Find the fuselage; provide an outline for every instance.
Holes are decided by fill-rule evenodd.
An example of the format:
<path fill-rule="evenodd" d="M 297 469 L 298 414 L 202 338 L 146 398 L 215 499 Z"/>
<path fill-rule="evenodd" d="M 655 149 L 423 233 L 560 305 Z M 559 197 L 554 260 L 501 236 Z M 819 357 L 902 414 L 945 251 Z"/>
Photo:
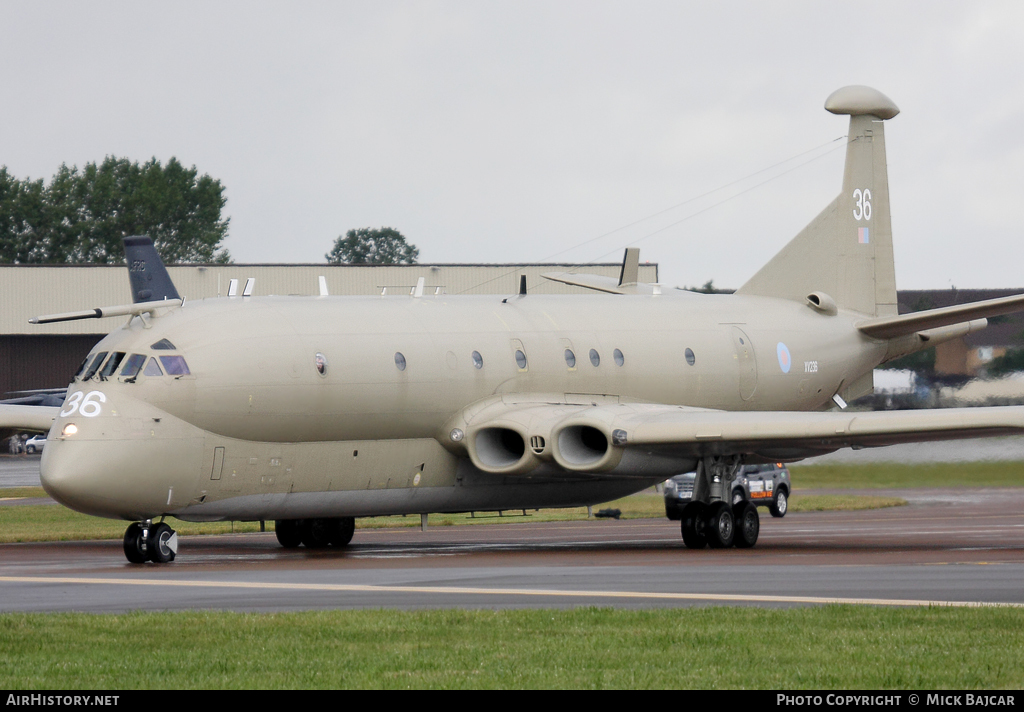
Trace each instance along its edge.
<path fill-rule="evenodd" d="M 152 319 L 134 318 L 102 340 L 92 352 L 123 355 L 108 377 L 76 378 L 52 430 L 42 466 L 44 486 L 68 506 L 95 514 L 133 519 L 165 514 L 198 519 L 269 519 L 325 512 L 348 516 L 404 512 L 575 505 L 600 502 L 647 485 L 641 481 L 494 477 L 475 470 L 445 438 L 444 425 L 465 408 L 496 395 L 540 393 L 729 410 L 815 410 L 828 406 L 834 393 L 884 360 L 886 343 L 864 338 L 854 327 L 858 314 L 827 315 L 798 302 L 772 298 L 675 292 L 662 295 L 351 297 L 222 298 L 190 302 Z M 138 372 L 121 376 L 134 354 Z M 164 366 L 145 373 L 151 359 Z"/>

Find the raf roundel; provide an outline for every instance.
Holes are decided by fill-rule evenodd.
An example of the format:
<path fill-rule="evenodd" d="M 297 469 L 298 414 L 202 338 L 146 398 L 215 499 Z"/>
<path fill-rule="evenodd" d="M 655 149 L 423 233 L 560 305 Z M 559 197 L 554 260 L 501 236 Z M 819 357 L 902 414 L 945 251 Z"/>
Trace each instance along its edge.
<path fill-rule="evenodd" d="M 788 348 L 784 343 L 780 342 L 777 345 L 777 354 L 780 367 L 783 373 L 789 373 L 792 362 L 790 353 Z"/>

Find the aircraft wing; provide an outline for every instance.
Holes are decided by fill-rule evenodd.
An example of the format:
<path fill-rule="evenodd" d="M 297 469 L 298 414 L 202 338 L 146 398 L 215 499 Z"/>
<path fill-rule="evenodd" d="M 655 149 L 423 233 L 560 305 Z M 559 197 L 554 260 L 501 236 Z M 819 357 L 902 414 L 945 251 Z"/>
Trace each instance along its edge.
<path fill-rule="evenodd" d="M 54 420 L 62 409 L 58 406 L 43 406 L 0 404 L 0 436 L 7 435 L 17 432 L 38 432 L 45 433 L 49 431 Z"/>
<path fill-rule="evenodd" d="M 794 459 L 822 454 L 846 447 L 859 448 L 887 446 L 900 443 L 1024 434 L 1024 406 L 863 412 L 744 412 L 698 411 L 662 406 L 633 406 L 634 413 L 616 418 L 612 438 L 627 447 L 648 448 L 690 456 L 745 454 L 759 456 L 767 460 Z M 614 430 L 624 431 L 616 439 Z"/>
<path fill-rule="evenodd" d="M 582 475 L 643 476 L 678 473 L 702 457 L 740 455 L 748 462 L 792 461 L 824 454 L 846 447 L 858 449 L 903 443 L 1024 434 L 1024 406 L 865 412 L 722 411 L 654 404 L 620 404 L 611 402 L 571 403 L 556 399 L 510 402 L 507 397 L 481 405 L 463 415 L 458 431 L 465 430 L 465 446 L 472 461 L 480 469 L 497 474 L 517 475 L 529 474 L 549 461 L 559 471 Z"/>

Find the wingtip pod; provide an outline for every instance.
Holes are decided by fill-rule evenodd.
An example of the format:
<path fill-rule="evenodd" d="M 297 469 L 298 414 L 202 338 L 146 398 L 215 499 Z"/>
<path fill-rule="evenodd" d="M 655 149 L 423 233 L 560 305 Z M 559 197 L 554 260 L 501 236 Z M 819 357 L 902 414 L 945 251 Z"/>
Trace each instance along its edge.
<path fill-rule="evenodd" d="M 824 106 L 826 110 L 834 114 L 855 116 L 860 115 L 872 115 L 884 120 L 890 119 L 898 115 L 900 111 L 893 101 L 876 89 L 861 85 L 851 85 L 839 89 L 832 93 L 827 99 Z"/>

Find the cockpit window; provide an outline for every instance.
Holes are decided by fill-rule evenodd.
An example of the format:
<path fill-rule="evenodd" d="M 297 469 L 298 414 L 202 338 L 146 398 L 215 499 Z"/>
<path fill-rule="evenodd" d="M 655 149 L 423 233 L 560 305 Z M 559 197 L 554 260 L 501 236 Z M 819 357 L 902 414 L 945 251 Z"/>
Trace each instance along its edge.
<path fill-rule="evenodd" d="M 150 358 L 144 370 L 144 375 L 148 377 L 158 377 L 164 375 L 158 364 L 156 358 Z"/>
<path fill-rule="evenodd" d="M 190 371 L 185 360 L 182 356 L 161 356 L 160 359 L 165 371 L 168 375 L 178 376 L 183 375 L 189 375 Z"/>
<path fill-rule="evenodd" d="M 120 374 L 121 378 L 135 378 L 138 374 L 146 360 L 146 356 L 143 354 L 132 354 L 125 360 L 125 365 Z"/>
<path fill-rule="evenodd" d="M 100 376 L 101 380 L 105 380 L 114 374 L 116 370 L 125 356 L 125 352 L 113 352 L 100 372 Z"/>
<path fill-rule="evenodd" d="M 90 379 L 95 375 L 104 359 L 107 356 L 108 352 L 101 352 L 96 354 L 96 355 L 86 369 L 82 376 L 83 381 Z"/>
<path fill-rule="evenodd" d="M 79 377 L 85 370 L 87 365 L 90 361 L 92 357 L 91 355 L 87 355 L 74 375 L 72 380 Z"/>
<path fill-rule="evenodd" d="M 165 338 L 151 345 L 152 350 L 176 350 L 176 348 L 168 339 Z"/>

